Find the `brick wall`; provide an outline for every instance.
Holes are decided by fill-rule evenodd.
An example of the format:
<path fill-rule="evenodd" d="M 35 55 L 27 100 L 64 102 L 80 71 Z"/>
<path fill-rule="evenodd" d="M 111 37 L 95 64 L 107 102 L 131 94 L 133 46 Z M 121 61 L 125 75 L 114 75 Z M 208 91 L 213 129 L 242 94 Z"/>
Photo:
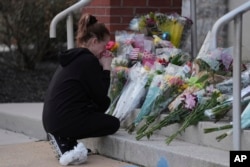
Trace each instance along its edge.
<path fill-rule="evenodd" d="M 84 13 L 90 13 L 96 16 L 99 21 L 105 23 L 106 25 L 110 30 L 113 38 L 114 34 L 116 30 L 124 30 L 128 29 L 128 26 L 130 21 L 134 16 L 142 14 L 146 14 L 150 12 L 157 12 L 168 13 L 175 12 L 181 14 L 181 12 L 182 0 L 92 0 L 92 2 L 86 7 L 83 10 Z"/>

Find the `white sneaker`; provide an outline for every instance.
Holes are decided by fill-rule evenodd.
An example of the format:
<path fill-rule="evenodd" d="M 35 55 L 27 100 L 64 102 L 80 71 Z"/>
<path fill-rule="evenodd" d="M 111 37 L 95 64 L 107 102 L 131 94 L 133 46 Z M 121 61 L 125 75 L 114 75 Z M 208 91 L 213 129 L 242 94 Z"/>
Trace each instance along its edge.
<path fill-rule="evenodd" d="M 74 149 L 66 152 L 60 157 L 59 161 L 61 165 L 76 165 L 81 164 L 85 162 L 86 162 L 87 158 L 88 151 L 84 145 L 83 143 L 78 143 L 77 146 L 74 147 Z"/>

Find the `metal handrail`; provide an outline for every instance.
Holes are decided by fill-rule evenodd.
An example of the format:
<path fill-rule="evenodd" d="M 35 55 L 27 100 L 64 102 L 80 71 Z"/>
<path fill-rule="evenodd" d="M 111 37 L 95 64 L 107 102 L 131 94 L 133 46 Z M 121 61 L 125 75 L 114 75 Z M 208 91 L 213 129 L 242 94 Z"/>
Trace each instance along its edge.
<path fill-rule="evenodd" d="M 234 20 L 234 38 L 235 36 L 234 49 L 233 70 L 233 98 L 234 96 L 233 105 L 233 149 L 236 150 L 241 150 L 241 97 L 241 69 L 242 49 L 241 50 L 242 42 L 242 15 L 249 10 L 250 10 L 250 1 L 249 1 L 229 12 L 216 21 L 212 28 L 211 38 L 212 42 L 211 45 L 212 43 L 211 49 L 215 49 L 217 46 L 217 38 L 220 28 L 224 25 Z"/>
<path fill-rule="evenodd" d="M 88 5 L 91 1 L 92 0 L 80 0 L 80 1 L 69 7 L 63 11 L 57 14 L 53 19 L 50 25 L 50 34 L 49 32 L 50 38 L 56 38 L 56 26 L 58 23 L 60 21 L 66 17 L 67 17 L 67 41 L 68 49 L 73 48 L 74 44 L 73 35 L 73 22 L 72 13 L 77 10 L 83 7 Z"/>

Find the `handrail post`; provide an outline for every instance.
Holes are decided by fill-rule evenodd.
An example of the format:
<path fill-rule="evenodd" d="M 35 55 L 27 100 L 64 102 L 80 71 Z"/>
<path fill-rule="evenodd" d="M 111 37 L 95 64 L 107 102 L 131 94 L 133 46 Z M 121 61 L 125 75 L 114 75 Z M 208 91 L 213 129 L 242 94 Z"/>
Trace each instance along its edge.
<path fill-rule="evenodd" d="M 196 13 L 196 0 L 191 0 L 190 8 L 191 12 L 191 18 L 193 22 L 193 24 L 191 28 L 191 33 L 192 31 L 191 36 L 191 57 L 192 59 L 196 57 L 197 55 L 197 28 Z"/>
<path fill-rule="evenodd" d="M 239 15 L 235 17 L 234 21 L 235 37 L 234 47 L 233 70 L 233 95 L 234 99 L 233 108 L 233 149 L 236 150 L 241 150 L 241 67 L 242 53 L 241 49 L 242 43 L 242 13 L 239 14 Z"/>
<path fill-rule="evenodd" d="M 74 48 L 74 39 L 73 24 L 73 17 L 71 12 L 67 17 L 67 22 L 66 20 L 67 28 L 67 48 L 69 49 Z"/>

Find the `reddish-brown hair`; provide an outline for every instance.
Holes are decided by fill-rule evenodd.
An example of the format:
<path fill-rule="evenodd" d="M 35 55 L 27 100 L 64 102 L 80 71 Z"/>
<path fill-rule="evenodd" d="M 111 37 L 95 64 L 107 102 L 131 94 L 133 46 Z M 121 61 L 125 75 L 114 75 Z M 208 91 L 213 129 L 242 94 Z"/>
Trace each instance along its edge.
<path fill-rule="evenodd" d="M 110 33 L 106 26 L 102 23 L 99 23 L 96 18 L 95 16 L 88 14 L 83 14 L 80 19 L 78 23 L 78 32 L 77 30 L 76 40 L 77 46 L 79 46 L 83 43 L 88 41 L 90 38 L 95 37 L 99 40 L 97 41 L 103 41 L 106 36 L 110 36 Z"/>

